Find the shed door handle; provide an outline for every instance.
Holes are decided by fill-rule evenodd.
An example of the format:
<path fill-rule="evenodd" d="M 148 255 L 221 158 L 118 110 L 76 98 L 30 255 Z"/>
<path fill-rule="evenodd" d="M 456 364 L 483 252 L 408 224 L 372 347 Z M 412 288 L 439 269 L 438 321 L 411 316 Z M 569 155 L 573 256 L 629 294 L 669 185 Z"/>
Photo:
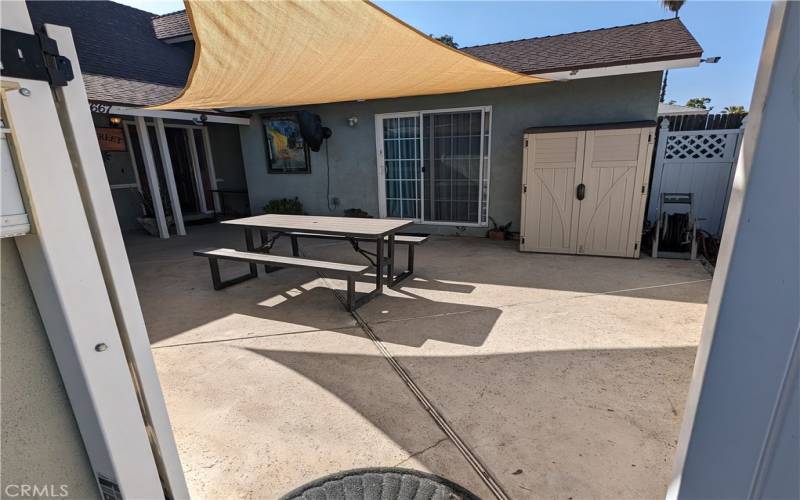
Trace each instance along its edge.
<path fill-rule="evenodd" d="M 577 186 L 576 192 L 576 196 L 578 200 L 583 200 L 585 197 L 585 185 L 582 183 Z"/>

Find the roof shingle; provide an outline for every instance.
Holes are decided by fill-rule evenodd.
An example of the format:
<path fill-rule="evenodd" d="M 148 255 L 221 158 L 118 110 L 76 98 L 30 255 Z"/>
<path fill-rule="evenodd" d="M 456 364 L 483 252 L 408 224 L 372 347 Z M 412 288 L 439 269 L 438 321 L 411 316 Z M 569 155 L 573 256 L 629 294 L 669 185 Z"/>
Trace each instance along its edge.
<path fill-rule="evenodd" d="M 172 86 L 93 74 L 84 73 L 83 78 L 88 98 L 93 101 L 97 101 L 135 106 L 151 106 L 161 104 L 173 100 L 182 90 L 183 86 Z"/>
<path fill-rule="evenodd" d="M 490 44 L 463 48 L 465 52 L 505 68 L 522 73 L 537 74 L 579 69 L 593 68 L 698 57 L 702 55 L 702 48 L 680 20 L 676 18 L 624 26 Z"/>
<path fill-rule="evenodd" d="M 190 25 L 186 11 L 179 11 L 152 18 L 152 25 L 156 38 L 161 39 L 166 39 L 190 35 L 192 34 Z"/>
<path fill-rule="evenodd" d="M 167 44 L 154 37 L 152 22 L 153 14 L 109 1 L 29 1 L 27 5 L 34 27 L 47 23 L 70 27 L 77 50 L 82 71 L 87 73 L 170 86 L 183 86 L 186 82 L 193 58 L 193 47 Z"/>

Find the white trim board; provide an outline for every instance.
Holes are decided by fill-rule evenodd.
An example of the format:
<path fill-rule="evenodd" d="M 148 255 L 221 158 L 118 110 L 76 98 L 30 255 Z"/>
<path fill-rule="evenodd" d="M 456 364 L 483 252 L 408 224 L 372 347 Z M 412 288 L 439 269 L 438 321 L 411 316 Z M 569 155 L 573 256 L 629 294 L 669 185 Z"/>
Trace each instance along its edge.
<path fill-rule="evenodd" d="M 110 189 L 106 187 L 107 177 L 99 145 L 95 139 L 93 118 L 84 105 L 87 99 L 78 61 L 78 55 L 69 28 L 46 24 L 47 34 L 56 40 L 62 53 L 71 60 L 76 71 L 74 82 L 54 90 L 63 116 L 62 125 L 68 138 L 73 160 L 72 168 L 76 175 L 87 219 L 110 302 L 127 362 L 126 370 L 133 379 L 138 395 L 140 418 L 144 419 L 151 452 L 160 478 L 159 486 L 168 492 L 166 496 L 177 500 L 188 499 L 189 495 L 163 395 L 150 348 L 150 343 L 129 263 Z"/>
<path fill-rule="evenodd" d="M 90 106 L 91 111 L 96 113 L 108 115 L 137 116 L 175 120 L 182 120 L 196 123 L 195 120 L 200 120 L 202 116 L 206 116 L 205 123 L 218 123 L 236 125 L 250 125 L 250 117 L 237 117 L 198 112 L 168 111 L 153 110 L 145 108 L 130 107 L 92 103 Z"/>
<path fill-rule="evenodd" d="M 695 58 L 679 59 L 673 60 L 624 65 L 582 69 L 543 73 L 537 73 L 530 75 L 557 81 L 566 81 L 580 79 L 618 75 L 661 71 L 679 68 L 698 67 L 700 63 L 700 57 Z"/>
<path fill-rule="evenodd" d="M 160 499 L 165 497 L 147 427 L 132 378 L 119 321 L 104 272 L 108 264 L 116 265 L 115 255 L 99 240 L 111 233 L 119 238 L 119 250 L 125 255 L 103 164 L 90 115 L 85 107 L 86 95 L 69 28 L 57 28 L 47 25 L 47 34 L 55 39 L 62 54 L 71 60 L 75 78 L 69 84 L 54 91 L 46 82 L 3 77 L 3 81 L 15 82 L 29 91 L 24 94 L 14 91 L 6 94 L 3 103 L 14 135 L 20 178 L 34 224 L 35 232 L 15 239 L 44 326 L 97 483 L 97 496 L 103 496 L 99 480 L 110 483 L 113 496 Z M 33 30 L 25 4 L 21 2 L 3 2 L 3 27 L 31 34 Z M 136 293 L 130 278 L 131 296 L 118 303 L 123 309 L 139 306 Z M 170 497 L 185 498 L 178 489 Z M 83 113 L 75 113 L 76 105 Z"/>

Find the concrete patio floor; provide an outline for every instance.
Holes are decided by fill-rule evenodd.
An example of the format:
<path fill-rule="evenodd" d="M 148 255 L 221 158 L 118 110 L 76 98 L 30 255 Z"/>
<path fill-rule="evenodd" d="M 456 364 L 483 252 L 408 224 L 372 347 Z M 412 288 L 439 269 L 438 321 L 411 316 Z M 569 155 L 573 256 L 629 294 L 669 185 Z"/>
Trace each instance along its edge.
<path fill-rule="evenodd" d="M 697 261 L 635 260 L 519 253 L 515 243 L 463 237 L 434 237 L 418 249 L 416 276 L 359 309 L 359 314 L 511 498 L 664 498 L 711 278 Z M 485 498 L 493 497 L 480 477 L 426 411 L 350 314 L 343 309 L 328 286 L 344 288 L 342 282 L 321 279 L 309 270 L 287 269 L 219 291 L 212 290 L 207 261 L 190 255 L 193 249 L 215 246 L 244 248 L 242 233 L 236 228 L 213 225 L 188 227 L 189 236 L 162 240 L 132 233 L 125 239 L 187 480 L 193 498 L 275 498 L 305 482 L 339 470 L 372 466 L 396 466 L 426 470 L 453 480 Z M 346 243 L 304 239 L 301 250 L 307 256 L 362 262 Z M 223 272 L 239 272 L 243 264 L 222 263 Z M 289 254 L 287 241 L 280 241 L 275 253 Z"/>

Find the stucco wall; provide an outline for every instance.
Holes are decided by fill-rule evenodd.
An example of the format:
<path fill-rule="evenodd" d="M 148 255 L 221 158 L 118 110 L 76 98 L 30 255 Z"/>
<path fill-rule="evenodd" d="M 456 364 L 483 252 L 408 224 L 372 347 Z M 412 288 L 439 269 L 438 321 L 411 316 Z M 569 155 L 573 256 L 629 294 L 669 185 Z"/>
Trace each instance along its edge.
<path fill-rule="evenodd" d="M 329 212 L 326 200 L 327 173 L 324 148 L 318 153 L 311 153 L 311 174 L 268 174 L 264 140 L 260 121 L 254 116 L 250 126 L 242 126 L 240 131 L 244 163 L 253 211 L 258 214 L 269 199 L 298 196 L 309 214 L 340 215 L 346 208 L 360 208 L 377 217 L 378 211 L 378 198 L 374 114 L 383 113 L 489 105 L 493 106 L 489 214 L 501 224 L 513 220 L 513 228 L 519 228 L 522 164 L 522 131 L 529 127 L 650 120 L 656 119 L 661 72 L 648 73 L 531 85 L 444 95 L 343 103 L 302 107 L 321 116 L 323 124 L 334 131 L 329 143 L 331 196 L 340 198 L 341 203 L 335 212 Z M 420 226 L 419 231 L 454 233 L 456 228 L 445 226 Z M 347 124 L 347 117 L 358 117 L 358 126 L 351 128 Z M 467 229 L 471 234 L 484 234 L 485 228 Z"/>
<path fill-rule="evenodd" d="M 2 426 L 2 445 L 0 449 L 0 465 L 2 480 L 2 499 L 21 493 L 17 485 L 54 486 L 55 493 L 61 494 L 61 485 L 66 485 L 69 498 L 95 498 L 99 495 L 73 414 L 15 244 L 12 239 L 2 239 L 0 243 L 0 381 L 2 387 L 0 399 Z"/>

